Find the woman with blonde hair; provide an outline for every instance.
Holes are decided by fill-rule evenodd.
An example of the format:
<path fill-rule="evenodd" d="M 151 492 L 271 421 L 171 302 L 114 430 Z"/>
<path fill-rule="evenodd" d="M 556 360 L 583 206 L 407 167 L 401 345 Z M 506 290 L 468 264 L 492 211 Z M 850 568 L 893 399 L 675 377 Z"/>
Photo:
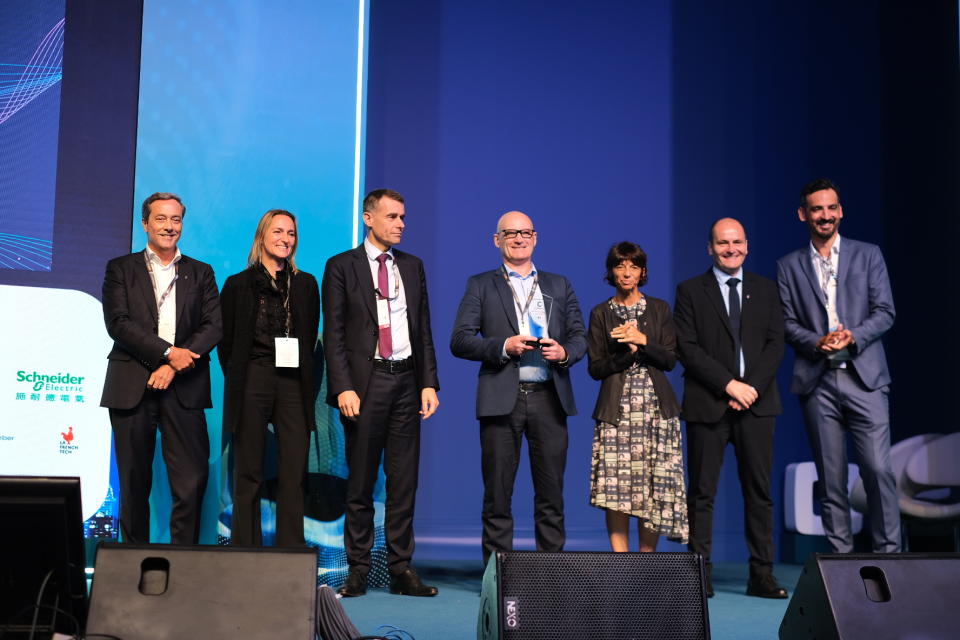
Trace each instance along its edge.
<path fill-rule="evenodd" d="M 221 293 L 224 335 L 217 352 L 225 376 L 223 431 L 232 433 L 233 477 L 232 545 L 257 546 L 262 544 L 260 501 L 268 423 L 273 425 L 277 441 L 276 546 L 303 545 L 304 481 L 310 430 L 315 428 L 314 351 L 317 340 L 320 307 L 318 286 L 315 277 L 297 269 L 294 257 L 298 244 L 296 217 L 291 213 L 277 208 L 264 214 L 257 227 L 245 270 L 228 278 Z"/>

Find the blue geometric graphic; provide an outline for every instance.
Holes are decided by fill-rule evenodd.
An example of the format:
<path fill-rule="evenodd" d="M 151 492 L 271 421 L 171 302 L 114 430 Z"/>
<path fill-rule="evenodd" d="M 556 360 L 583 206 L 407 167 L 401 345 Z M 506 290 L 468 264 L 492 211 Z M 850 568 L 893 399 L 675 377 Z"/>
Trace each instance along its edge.
<path fill-rule="evenodd" d="M 65 20 L 61 19 L 44 37 L 27 64 L 0 63 L 0 125 L 46 90 L 60 81 L 62 77 L 63 45 Z"/>
<path fill-rule="evenodd" d="M 0 233 L 0 268 L 31 270 L 50 270 L 52 265 L 52 257 L 53 245 L 52 241 L 5 233 Z"/>

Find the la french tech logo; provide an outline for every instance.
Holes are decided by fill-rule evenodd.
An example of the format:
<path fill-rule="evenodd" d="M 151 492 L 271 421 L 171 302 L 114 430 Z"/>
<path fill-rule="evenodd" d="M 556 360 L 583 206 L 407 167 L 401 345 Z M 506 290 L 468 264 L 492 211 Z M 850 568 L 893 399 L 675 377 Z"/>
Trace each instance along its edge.
<path fill-rule="evenodd" d="M 59 446 L 61 455 L 70 455 L 79 449 L 78 445 L 74 443 L 76 437 L 73 426 L 68 426 L 66 432 L 60 432 L 60 439 Z"/>

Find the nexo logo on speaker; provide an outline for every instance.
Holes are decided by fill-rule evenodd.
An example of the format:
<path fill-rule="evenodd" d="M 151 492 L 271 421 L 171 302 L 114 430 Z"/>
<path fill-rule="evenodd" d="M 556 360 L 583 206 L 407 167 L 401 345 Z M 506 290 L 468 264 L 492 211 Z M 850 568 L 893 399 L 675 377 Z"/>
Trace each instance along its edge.
<path fill-rule="evenodd" d="M 514 597 L 505 597 L 504 600 L 505 624 L 507 629 L 515 629 L 519 628 L 519 599 Z"/>

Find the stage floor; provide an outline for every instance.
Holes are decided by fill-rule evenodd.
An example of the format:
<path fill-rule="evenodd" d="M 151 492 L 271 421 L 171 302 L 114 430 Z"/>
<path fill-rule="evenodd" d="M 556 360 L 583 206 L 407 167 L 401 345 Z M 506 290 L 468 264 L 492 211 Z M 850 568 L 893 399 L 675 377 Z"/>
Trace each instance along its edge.
<path fill-rule="evenodd" d="M 475 638 L 482 572 L 478 562 L 449 561 L 441 563 L 427 561 L 415 565 L 424 582 L 440 587 L 440 594 L 434 598 L 420 598 L 392 595 L 385 589 L 371 589 L 365 597 L 341 600 L 352 622 L 364 634 L 386 634 L 386 629 L 377 630 L 382 624 L 404 629 L 414 640 L 471 640 Z M 789 600 L 769 600 L 744 595 L 749 567 L 745 564 L 715 564 L 713 580 L 716 596 L 709 600 L 711 639 L 716 640 L 770 640 L 776 637 Z M 791 595 L 802 570 L 801 565 L 777 565 L 775 575 Z"/>

